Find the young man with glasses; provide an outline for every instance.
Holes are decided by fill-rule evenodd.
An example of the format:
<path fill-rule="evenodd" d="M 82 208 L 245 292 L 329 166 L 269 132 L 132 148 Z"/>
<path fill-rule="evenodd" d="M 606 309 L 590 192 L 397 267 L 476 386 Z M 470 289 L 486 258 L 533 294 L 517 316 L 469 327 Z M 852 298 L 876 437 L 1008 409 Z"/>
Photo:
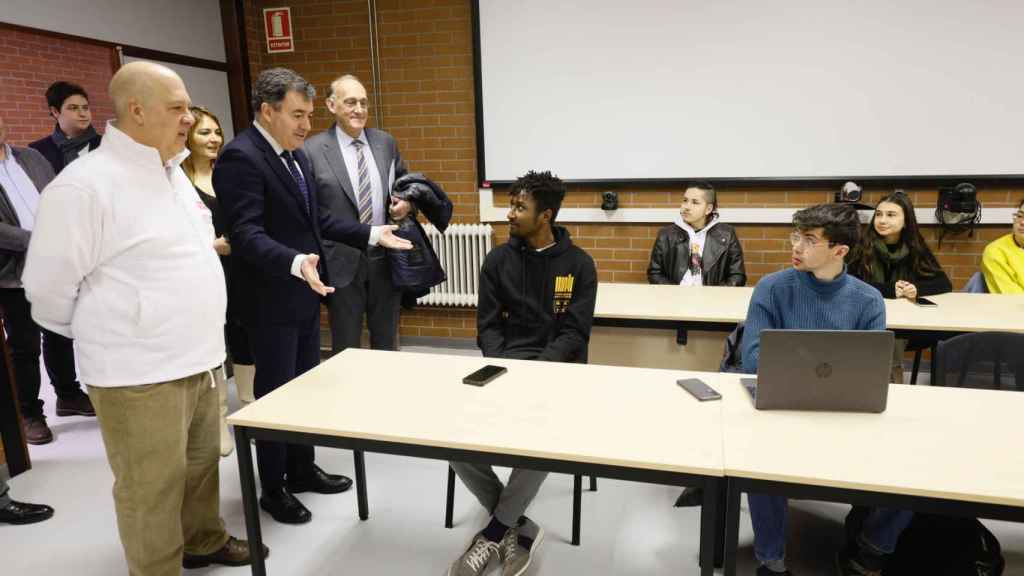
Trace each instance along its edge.
<path fill-rule="evenodd" d="M 1022 201 L 1013 217 L 1012 232 L 999 238 L 986 246 L 982 259 L 982 269 L 988 289 L 991 293 L 1006 294 L 1024 294 L 1024 201 Z"/>
<path fill-rule="evenodd" d="M 792 268 L 765 276 L 756 286 L 748 309 L 742 347 L 743 371 L 755 375 L 758 369 L 760 334 L 763 329 L 883 330 L 886 324 L 884 303 L 881 294 L 869 285 L 847 273 L 843 258 L 858 243 L 860 227 L 858 215 L 852 207 L 836 204 L 822 204 L 799 210 L 793 217 L 794 232 L 789 236 L 792 247 Z M 847 517 L 848 546 L 836 556 L 842 575 L 880 575 L 885 556 L 893 552 L 898 538 L 913 516 L 910 512 L 884 509 L 864 509 L 855 507 Z M 755 538 L 755 555 L 760 563 L 757 576 L 789 575 L 785 562 L 786 517 L 788 502 L 785 497 L 749 494 L 748 499 Z"/>

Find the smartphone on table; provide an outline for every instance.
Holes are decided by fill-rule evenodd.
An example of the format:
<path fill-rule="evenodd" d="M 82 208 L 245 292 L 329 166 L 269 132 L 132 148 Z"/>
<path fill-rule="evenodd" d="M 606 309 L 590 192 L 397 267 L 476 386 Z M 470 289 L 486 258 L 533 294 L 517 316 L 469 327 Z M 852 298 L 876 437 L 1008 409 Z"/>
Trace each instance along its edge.
<path fill-rule="evenodd" d="M 485 385 L 507 371 L 506 367 L 493 365 L 487 365 L 480 369 L 463 378 L 463 383 L 468 385 L 481 386 Z"/>
<path fill-rule="evenodd" d="M 702 380 L 695 378 L 690 378 L 686 379 L 681 379 L 677 380 L 677 384 L 696 398 L 697 400 L 702 401 L 718 400 L 722 398 L 720 394 Z"/>
<path fill-rule="evenodd" d="M 915 304 L 919 306 L 926 307 L 937 307 L 937 303 L 933 301 L 923 297 L 917 297 L 915 300 Z"/>

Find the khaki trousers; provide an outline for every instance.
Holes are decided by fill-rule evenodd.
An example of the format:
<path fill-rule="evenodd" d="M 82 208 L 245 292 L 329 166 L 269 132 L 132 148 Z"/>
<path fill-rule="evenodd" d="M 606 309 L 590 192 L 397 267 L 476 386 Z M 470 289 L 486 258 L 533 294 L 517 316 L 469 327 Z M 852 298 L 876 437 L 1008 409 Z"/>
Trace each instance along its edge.
<path fill-rule="evenodd" d="M 109 462 L 115 479 L 113 493 L 119 532 L 131 576 L 181 576 L 183 553 L 202 555 L 218 551 L 229 539 L 219 512 L 219 411 L 218 392 L 208 371 L 185 378 L 157 384 L 112 388 L 89 386 L 89 395 L 95 407 Z"/>

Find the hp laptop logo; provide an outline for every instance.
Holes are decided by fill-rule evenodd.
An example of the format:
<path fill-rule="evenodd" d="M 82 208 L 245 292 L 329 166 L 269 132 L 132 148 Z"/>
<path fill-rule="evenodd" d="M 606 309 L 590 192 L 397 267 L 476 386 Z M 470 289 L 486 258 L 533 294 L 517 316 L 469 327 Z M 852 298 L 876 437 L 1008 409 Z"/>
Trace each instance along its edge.
<path fill-rule="evenodd" d="M 815 372 L 818 377 L 823 379 L 831 376 L 833 371 L 831 364 L 824 362 L 817 365 L 815 369 Z"/>

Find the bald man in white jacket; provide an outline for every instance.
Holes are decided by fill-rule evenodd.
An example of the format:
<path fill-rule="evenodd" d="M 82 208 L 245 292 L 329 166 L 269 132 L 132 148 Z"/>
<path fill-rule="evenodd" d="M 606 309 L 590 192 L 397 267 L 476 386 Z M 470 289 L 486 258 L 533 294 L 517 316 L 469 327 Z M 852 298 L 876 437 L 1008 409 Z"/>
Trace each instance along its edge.
<path fill-rule="evenodd" d="M 81 378 L 94 402 L 114 480 L 114 496 L 118 525 L 131 576 L 179 576 L 182 569 L 212 564 L 241 565 L 249 563 L 249 545 L 228 535 L 219 514 L 219 455 L 218 394 L 212 372 L 225 358 L 223 331 L 226 303 L 223 273 L 214 251 L 212 218 L 179 165 L 187 155 L 184 139 L 194 121 L 186 88 L 174 71 L 152 63 L 136 62 L 122 67 L 110 82 L 117 120 L 108 125 L 101 147 L 65 169 L 43 192 L 22 280 L 36 321 L 47 329 L 75 339 Z"/>

